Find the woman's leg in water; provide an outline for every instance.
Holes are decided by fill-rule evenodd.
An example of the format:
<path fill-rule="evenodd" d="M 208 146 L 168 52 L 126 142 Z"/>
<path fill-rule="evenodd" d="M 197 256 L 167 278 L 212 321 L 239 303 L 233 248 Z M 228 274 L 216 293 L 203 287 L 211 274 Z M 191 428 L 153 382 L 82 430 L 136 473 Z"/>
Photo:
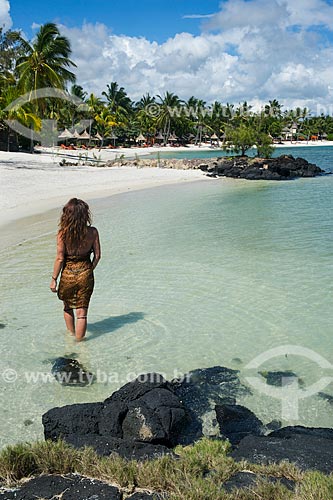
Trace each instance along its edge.
<path fill-rule="evenodd" d="M 83 340 L 85 336 L 87 327 L 87 317 L 88 309 L 86 308 L 79 308 L 77 309 L 76 310 L 76 320 L 77 320 L 75 336 L 76 334 L 76 340 L 79 341 Z"/>
<path fill-rule="evenodd" d="M 71 334 L 71 335 L 75 335 L 75 322 L 74 313 L 73 309 L 72 309 L 68 307 L 64 301 L 64 318 L 67 329 Z"/>

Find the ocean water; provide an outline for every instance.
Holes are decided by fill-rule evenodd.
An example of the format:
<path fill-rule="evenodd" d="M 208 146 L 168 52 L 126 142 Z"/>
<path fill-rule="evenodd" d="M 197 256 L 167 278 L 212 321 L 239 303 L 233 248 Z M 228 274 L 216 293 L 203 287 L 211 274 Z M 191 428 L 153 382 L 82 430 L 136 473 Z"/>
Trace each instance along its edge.
<path fill-rule="evenodd" d="M 311 144 L 307 146 L 287 147 L 281 147 L 277 146 L 274 151 L 272 156 L 277 157 L 283 154 L 290 154 L 296 157 L 303 157 L 314 163 L 320 159 L 330 166 L 330 158 L 332 157 L 333 149 L 333 145 L 327 146 L 316 146 Z M 227 156 L 231 156 L 231 153 L 219 148 L 213 148 L 209 150 L 203 148 L 202 150 L 199 148 L 195 150 L 183 151 L 185 150 L 180 151 L 175 148 L 174 151 L 159 152 L 150 154 L 145 156 L 140 156 L 143 158 L 176 158 L 180 159 L 185 158 L 214 158 Z M 256 148 L 252 148 L 245 153 L 249 156 L 256 156 L 257 152 Z"/>
<path fill-rule="evenodd" d="M 333 260 L 333 219 L 332 203 L 333 175 L 285 182 L 274 182 L 215 179 L 126 193 L 92 203 L 95 224 L 100 230 L 103 257 L 95 273 L 96 285 L 90 308 L 87 341 L 78 344 L 66 333 L 62 318 L 62 304 L 48 289 L 53 263 L 58 212 L 48 213 L 46 225 L 34 218 L 25 220 L 25 227 L 34 226 L 34 237 L 1 252 L 0 324 L 1 346 L 0 369 L 0 445 L 42 438 L 41 414 L 51 408 L 68 404 L 101 400 L 139 373 L 158 371 L 170 379 L 194 369 L 219 365 L 239 370 L 240 376 L 251 388 L 251 394 L 242 396 L 238 402 L 249 407 L 266 423 L 276 418 L 284 423 L 333 427 L 333 406 L 317 392 L 333 395 L 333 310 L 332 306 Z M 84 388 L 62 387 L 50 374 L 52 361 L 59 356 L 74 356 L 97 377 L 95 383 Z M 258 371 L 291 370 L 299 377 L 301 387 L 284 395 L 283 406 L 279 394 L 265 394 L 261 387 L 251 386 L 248 376 L 263 381 Z M 296 153 L 333 172 L 333 148 L 308 148 Z"/>

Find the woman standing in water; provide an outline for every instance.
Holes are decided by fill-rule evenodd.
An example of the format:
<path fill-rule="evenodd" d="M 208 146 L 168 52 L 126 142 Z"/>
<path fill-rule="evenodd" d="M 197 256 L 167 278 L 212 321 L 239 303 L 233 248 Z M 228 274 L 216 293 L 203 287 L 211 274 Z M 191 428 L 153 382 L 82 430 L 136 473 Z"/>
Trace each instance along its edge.
<path fill-rule="evenodd" d="M 58 298 L 64 302 L 64 317 L 67 328 L 71 334 L 75 336 L 77 341 L 83 340 L 87 327 L 87 316 L 89 303 L 94 286 L 94 276 L 93 272 L 99 262 L 101 254 L 98 230 L 91 226 L 91 215 L 88 204 L 78 198 L 71 198 L 63 208 L 59 224 L 59 230 L 57 236 L 57 253 L 54 265 L 50 288 L 53 293 L 58 292 Z M 57 291 L 57 282 L 60 272 L 61 276 Z M 74 308 L 76 312 L 76 325 L 75 323 Z M 90 259 L 93 253 L 93 260 Z"/>

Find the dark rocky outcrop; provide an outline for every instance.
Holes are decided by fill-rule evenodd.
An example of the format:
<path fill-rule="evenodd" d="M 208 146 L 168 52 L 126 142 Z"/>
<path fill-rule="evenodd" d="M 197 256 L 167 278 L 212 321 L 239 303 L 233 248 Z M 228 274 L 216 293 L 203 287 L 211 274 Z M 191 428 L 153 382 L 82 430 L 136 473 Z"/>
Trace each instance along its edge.
<path fill-rule="evenodd" d="M 322 169 L 302 158 L 295 158 L 291 155 L 282 155 L 277 158 L 262 159 L 258 158 L 250 158 L 246 156 L 236 157 L 218 158 L 216 165 L 207 165 L 201 166 L 201 169 L 208 172 L 210 176 L 222 176 L 252 180 L 288 180 L 300 177 L 313 177 L 325 173 Z"/>
<path fill-rule="evenodd" d="M 220 429 L 222 435 L 229 440 L 232 445 L 237 445 L 246 435 L 263 435 L 264 431 L 263 423 L 255 416 L 255 414 L 245 407 L 240 405 L 217 405 L 215 408 L 217 419 Z"/>
<path fill-rule="evenodd" d="M 232 452 L 231 456 L 237 461 L 245 459 L 252 463 L 262 464 L 265 465 L 283 460 L 296 464 L 302 470 L 318 470 L 326 474 L 330 474 L 333 470 L 333 440 L 317 436 L 311 432 L 293 433 L 292 431 L 288 438 L 288 432 L 284 437 L 278 437 L 277 434 L 283 436 L 284 430 L 281 429 L 267 436 L 256 436 L 250 435 L 244 438 L 239 444 L 237 449 Z"/>
<path fill-rule="evenodd" d="M 239 472 L 233 476 L 227 481 L 223 485 L 224 490 L 229 493 L 231 493 L 235 490 L 244 489 L 249 489 L 253 490 L 256 486 L 259 481 L 263 481 L 273 483 L 280 483 L 288 489 L 293 491 L 295 487 L 295 482 L 284 478 L 277 478 L 273 476 L 263 476 L 258 474 L 247 472 Z"/>
<path fill-rule="evenodd" d="M 87 435 L 75 434 L 70 434 L 63 437 L 68 444 L 69 444 L 78 449 L 87 446 L 92 447 L 99 456 L 109 456 L 112 454 L 116 454 L 125 459 L 130 460 L 134 459 L 139 461 L 149 459 L 157 458 L 166 455 L 170 455 L 175 456 L 169 448 L 162 445 L 113 437 L 109 437 L 92 434 Z"/>
<path fill-rule="evenodd" d="M 52 500 L 58 499 L 65 500 L 125 500 L 157 500 L 163 497 L 156 493 L 150 493 L 138 491 L 130 496 L 125 495 L 121 490 L 116 487 L 101 481 L 85 477 L 78 474 L 69 474 L 65 475 L 43 475 L 32 479 L 14 489 L 0 489 L 0 500 L 35 500 L 39 499 Z"/>
<path fill-rule="evenodd" d="M 171 384 L 166 381 L 159 374 L 146 374 L 127 384 L 113 394 L 102 403 L 77 404 L 49 410 L 43 417 L 44 432 L 45 438 L 54 440 L 61 438 L 75 447 L 92 446 L 100 455 L 107 455 L 113 452 L 117 453 L 125 458 L 145 458 L 170 453 L 169 449 L 179 443 L 178 437 L 189 418 L 185 409 L 177 396 L 173 392 Z"/>
<path fill-rule="evenodd" d="M 90 499 L 107 500 L 122 500 L 123 496 L 117 488 L 97 480 L 87 478 L 74 474 L 64 475 L 66 476 L 54 475 L 43 475 L 35 478 L 27 482 L 20 487 L 14 490 L 6 490 L 0 493 L 0 500 L 31 500 L 40 498 L 49 499 L 61 498 L 63 500 L 86 500 Z"/>
<path fill-rule="evenodd" d="M 333 429 L 327 428 L 319 428 L 321 427 L 316 428 L 312 427 L 296 426 L 287 426 L 280 429 L 273 431 L 268 435 L 272 437 L 277 437 L 287 439 L 292 438 L 296 435 L 310 436 L 332 440 L 333 441 Z M 333 442 L 331 443 L 333 447 Z"/>
<path fill-rule="evenodd" d="M 250 390 L 240 382 L 238 375 L 238 370 L 234 370 L 224 367 L 217 366 L 209 368 L 194 370 L 185 375 L 179 380 L 176 379 L 172 381 L 174 393 L 179 397 L 191 418 L 188 425 L 185 429 L 185 433 L 180 436 L 180 444 L 186 444 L 190 443 L 204 435 L 207 437 L 214 436 L 220 436 L 219 428 L 216 421 L 215 406 L 223 404 L 236 404 L 236 398 L 242 395 L 249 394 Z"/>
<path fill-rule="evenodd" d="M 103 403 L 84 403 L 82 404 L 77 404 L 69 405 L 59 408 L 57 407 L 50 410 L 42 416 L 42 420 L 44 428 L 44 433 L 45 439 L 56 440 L 57 438 L 75 434 L 84 436 L 91 435 L 99 435 L 99 429 L 100 415 L 103 408 Z"/>
<path fill-rule="evenodd" d="M 94 375 L 86 370 L 77 360 L 69 358 L 63 357 L 58 357 L 54 362 L 51 371 L 54 376 L 58 382 L 62 385 L 67 386 L 76 386 L 81 387 L 93 384 Z"/>
<path fill-rule="evenodd" d="M 56 440 L 61 438 L 75 447 L 91 446 L 101 455 L 108 455 L 114 452 L 125 458 L 134 458 L 143 459 L 171 453 L 171 449 L 178 444 L 188 444 L 203 436 L 221 436 L 214 409 L 216 404 L 234 404 L 238 395 L 249 393 L 248 389 L 240 382 L 237 371 L 218 366 L 210 368 L 194 370 L 182 378 L 168 382 L 159 374 L 146 374 L 127 384 L 114 393 L 102 403 L 75 404 L 59 408 L 53 408 L 43 415 L 44 434 L 46 439 Z"/>
<path fill-rule="evenodd" d="M 217 438 L 228 438 L 233 446 L 232 457 L 236 460 L 246 459 L 250 462 L 265 464 L 287 460 L 294 463 L 304 470 L 315 469 L 327 473 L 333 471 L 333 429 L 315 428 L 308 428 L 300 426 L 280 428 L 281 422 L 272 422 L 266 426 L 248 409 L 236 403 L 238 397 L 250 392 L 240 381 L 237 370 L 217 366 L 211 368 L 194 370 L 182 378 L 168 382 L 160 374 L 145 374 L 122 387 L 103 402 L 99 403 L 77 404 L 49 410 L 43 417 L 45 439 L 55 440 L 62 438 L 68 443 L 77 448 L 92 446 L 99 455 L 106 456 L 115 453 L 127 459 L 135 458 L 140 460 L 172 453 L 173 447 L 178 444 L 188 444 L 205 435 Z M 277 429 L 267 435 L 269 429 Z"/>

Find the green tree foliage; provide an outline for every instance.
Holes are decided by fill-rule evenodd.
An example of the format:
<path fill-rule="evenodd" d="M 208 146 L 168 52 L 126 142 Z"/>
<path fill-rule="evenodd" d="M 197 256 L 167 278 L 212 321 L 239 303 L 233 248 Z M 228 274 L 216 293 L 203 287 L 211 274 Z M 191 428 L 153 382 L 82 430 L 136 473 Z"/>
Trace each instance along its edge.
<path fill-rule="evenodd" d="M 245 155 L 246 151 L 253 147 L 257 141 L 257 135 L 254 129 L 246 125 L 242 125 L 236 128 L 228 128 L 226 135 L 226 147 L 233 150 L 234 152 L 239 153 L 243 156 Z"/>
<path fill-rule="evenodd" d="M 168 142 L 171 134 L 175 134 L 180 142 L 192 141 L 199 144 L 203 141 L 208 141 L 214 133 L 229 149 L 232 145 L 235 153 L 244 154 L 255 144 L 260 156 L 271 156 L 273 148 L 272 141 L 277 142 L 290 136 L 291 129 L 295 131 L 292 139 L 308 141 L 312 138 L 333 138 L 333 117 L 328 115 L 312 116 L 307 108 L 283 109 L 283 105 L 274 97 L 259 111 L 255 111 L 246 100 L 237 104 L 216 101 L 210 104 L 193 95 L 186 102 L 173 92 L 167 91 L 163 96 L 146 94 L 136 103 L 132 102 L 124 87 L 113 81 L 107 85 L 101 97 L 93 93 L 89 95 L 80 85 L 75 84 L 74 63 L 71 59 L 71 48 L 69 40 L 61 34 L 55 23 L 47 23 L 41 27 L 33 40 L 29 42 L 23 39 L 20 32 L 0 29 L 0 128 L 3 132 L 7 130 L 6 119 L 15 119 L 24 125 L 39 129 L 42 117 L 57 120 L 60 127 L 73 129 L 82 119 L 90 120 L 89 133 L 94 134 L 99 133 L 105 140 L 116 135 L 122 143 L 130 143 L 141 133 L 153 143 L 158 133 L 163 135 L 164 143 Z M 84 102 L 87 106 L 79 106 L 69 101 L 52 98 L 34 100 L 33 95 L 36 90 L 45 87 L 50 87 L 60 89 Z M 15 106 L 8 112 L 4 110 L 17 98 L 27 92 L 31 92 L 31 102 L 24 105 L 22 110 Z M 70 92 L 66 89 L 71 85 Z"/>
<path fill-rule="evenodd" d="M 31 43 L 21 39 L 21 43 L 24 50 L 25 54 L 18 59 L 16 66 L 16 70 L 19 76 L 18 85 L 24 92 L 33 91 L 42 88 L 49 87 L 65 89 L 67 82 L 75 82 L 75 74 L 68 69 L 72 66 L 76 66 L 74 62 L 70 60 L 71 51 L 70 42 L 66 37 L 60 35 L 58 27 L 53 23 L 48 23 L 41 26 L 34 41 Z"/>

